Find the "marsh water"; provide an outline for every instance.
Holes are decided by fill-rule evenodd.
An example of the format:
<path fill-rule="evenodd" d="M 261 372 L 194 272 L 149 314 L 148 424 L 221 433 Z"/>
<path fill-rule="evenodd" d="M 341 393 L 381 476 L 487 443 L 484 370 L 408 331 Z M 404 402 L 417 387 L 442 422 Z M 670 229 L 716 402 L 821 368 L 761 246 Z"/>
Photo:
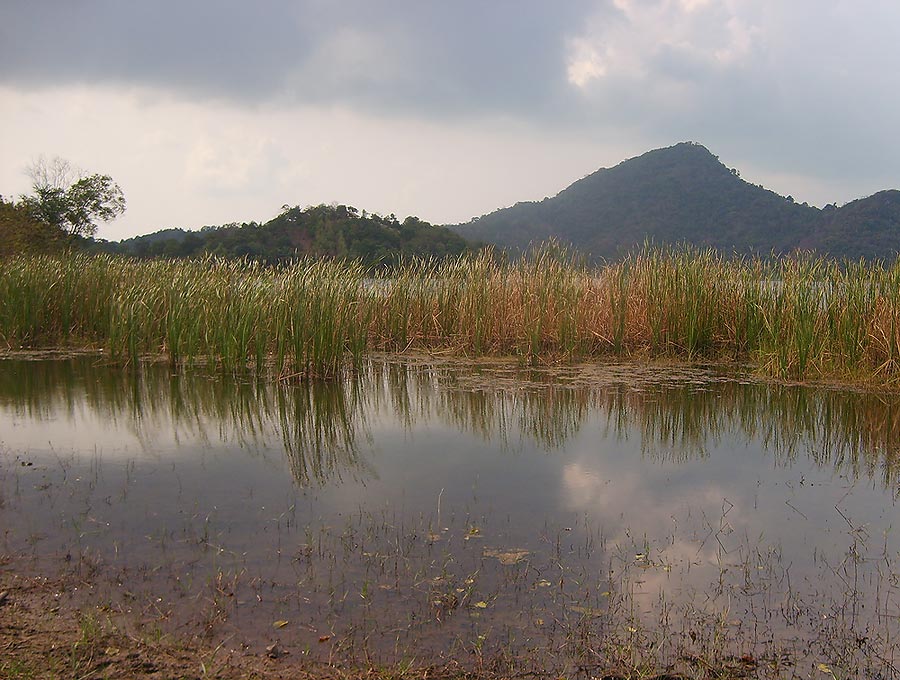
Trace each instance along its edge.
<path fill-rule="evenodd" d="M 505 364 L 375 359 L 341 381 L 288 383 L 150 363 L 131 369 L 105 365 L 98 356 L 0 360 L 0 548 L 8 567 L 41 575 L 76 575 L 85 602 L 103 602 L 112 617 L 142 634 L 190 634 L 257 651 L 271 646 L 319 659 L 360 658 L 384 661 L 460 659 L 473 664 L 505 654 L 523 665 L 563 671 L 734 655 L 761 673 L 805 673 L 820 666 L 894 678 L 900 610 L 900 543 L 896 534 L 900 436 L 900 399 L 895 395 L 759 383 L 711 368 L 580 366 L 532 371 Z"/>

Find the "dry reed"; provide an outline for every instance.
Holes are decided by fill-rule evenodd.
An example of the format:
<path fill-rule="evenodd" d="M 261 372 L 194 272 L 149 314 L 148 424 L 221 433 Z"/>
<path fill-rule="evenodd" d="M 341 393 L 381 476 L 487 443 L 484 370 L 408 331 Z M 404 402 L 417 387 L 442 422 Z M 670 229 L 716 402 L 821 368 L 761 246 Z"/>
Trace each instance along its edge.
<path fill-rule="evenodd" d="M 561 247 L 551 243 L 517 262 L 503 262 L 489 251 L 439 262 L 411 261 L 382 278 L 372 279 L 358 263 L 303 260 L 278 268 L 212 258 L 199 261 L 135 261 L 107 256 L 21 257 L 0 262 L 0 342 L 10 348 L 100 346 L 115 360 L 131 363 L 143 355 L 165 353 L 173 363 L 212 360 L 229 370 L 272 366 L 283 375 L 336 375 L 369 351 L 439 350 L 464 355 L 516 355 L 524 362 L 630 356 L 750 363 L 771 376 L 794 381 L 824 377 L 892 384 L 900 378 L 900 263 L 843 263 L 810 257 L 771 260 L 726 258 L 711 250 L 645 249 L 617 263 L 594 269 L 579 264 Z"/>

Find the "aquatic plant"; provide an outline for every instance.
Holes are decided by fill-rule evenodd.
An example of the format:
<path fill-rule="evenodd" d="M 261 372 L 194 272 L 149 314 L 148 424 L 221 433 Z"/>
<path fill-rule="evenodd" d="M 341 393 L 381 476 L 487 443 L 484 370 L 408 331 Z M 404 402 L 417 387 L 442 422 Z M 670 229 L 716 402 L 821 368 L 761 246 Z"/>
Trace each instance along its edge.
<path fill-rule="evenodd" d="M 273 369 L 283 376 L 335 376 L 371 351 L 431 351 L 469 356 L 512 355 L 526 363 L 619 356 L 740 361 L 780 379 L 799 380 L 824 377 L 895 384 L 900 376 L 900 264 L 841 262 L 808 256 L 776 259 L 728 258 L 712 250 L 646 248 L 618 262 L 597 268 L 586 267 L 558 244 L 549 244 L 516 261 L 508 262 L 490 250 L 440 261 L 411 260 L 373 279 L 359 263 L 305 259 L 277 268 L 221 259 L 136 261 L 108 256 L 67 255 L 18 257 L 0 262 L 0 342 L 10 348 L 101 347 L 114 361 L 133 362 L 143 355 L 166 355 L 173 364 L 209 360 L 230 371 L 251 367 Z"/>

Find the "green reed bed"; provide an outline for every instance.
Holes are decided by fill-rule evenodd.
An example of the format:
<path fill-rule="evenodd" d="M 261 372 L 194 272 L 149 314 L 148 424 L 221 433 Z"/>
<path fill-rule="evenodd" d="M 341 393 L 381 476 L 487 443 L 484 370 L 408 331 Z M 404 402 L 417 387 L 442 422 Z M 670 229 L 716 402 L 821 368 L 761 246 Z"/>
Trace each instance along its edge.
<path fill-rule="evenodd" d="M 196 261 L 135 261 L 105 256 L 22 257 L 0 262 L 0 344 L 13 348 L 101 347 L 114 361 L 131 362 L 146 354 L 166 354 L 172 362 L 213 361 L 230 370 L 273 365 L 283 376 L 333 375 L 358 360 L 366 351 L 437 351 L 468 355 L 514 355 L 526 362 L 617 356 L 657 357 L 692 360 L 732 360 L 753 364 L 766 374 L 785 379 L 833 378 L 893 383 L 900 379 L 900 264 L 844 263 L 806 257 L 770 260 L 725 258 L 713 251 L 646 249 L 616 264 L 593 269 L 579 264 L 557 245 L 549 245 L 514 263 L 501 261 L 490 252 L 441 261 L 411 261 L 376 279 L 355 263 L 303 260 L 278 268 L 212 258 Z"/>
<path fill-rule="evenodd" d="M 116 361 L 131 362 L 146 354 L 166 354 L 173 363 L 212 359 L 230 370 L 276 362 L 279 372 L 305 375 L 339 372 L 348 357 L 359 357 L 366 345 L 368 307 L 359 303 L 363 298 L 363 271 L 359 266 L 318 262 L 301 263 L 289 268 L 266 269 L 254 264 L 218 260 L 137 262 L 117 258 L 77 256 L 21 258 L 0 263 L 0 342 L 8 346 L 34 348 L 88 346 L 102 348 Z"/>

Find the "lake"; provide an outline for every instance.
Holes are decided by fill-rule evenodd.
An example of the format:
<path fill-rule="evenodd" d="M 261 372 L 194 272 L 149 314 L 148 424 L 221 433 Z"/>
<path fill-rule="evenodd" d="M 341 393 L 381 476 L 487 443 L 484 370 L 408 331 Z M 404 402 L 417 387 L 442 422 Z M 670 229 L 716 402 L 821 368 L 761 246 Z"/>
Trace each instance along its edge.
<path fill-rule="evenodd" d="M 29 574 L 78 576 L 70 597 L 107 606 L 111 616 L 132 631 L 202 635 L 216 643 L 258 651 L 275 643 L 294 654 L 324 661 L 362 659 L 380 662 L 451 660 L 474 666 L 503 658 L 521 668 L 572 674 L 728 658 L 763 677 L 803 677 L 826 668 L 874 678 L 897 676 L 900 603 L 900 542 L 896 533 L 900 484 L 900 397 L 890 394 L 762 383 L 715 367 L 596 365 L 526 370 L 509 363 L 375 358 L 341 381 L 285 383 L 224 375 L 206 367 L 174 371 L 164 363 L 146 363 L 136 369 L 108 366 L 97 356 L 0 359 L 0 548 L 10 567 Z"/>

